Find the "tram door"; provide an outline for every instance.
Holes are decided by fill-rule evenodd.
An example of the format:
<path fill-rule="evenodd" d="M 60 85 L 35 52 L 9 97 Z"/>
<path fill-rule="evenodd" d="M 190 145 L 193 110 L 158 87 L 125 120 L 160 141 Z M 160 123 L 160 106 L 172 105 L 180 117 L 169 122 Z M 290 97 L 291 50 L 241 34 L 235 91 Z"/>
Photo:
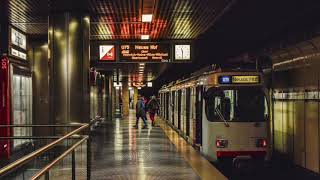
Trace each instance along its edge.
<path fill-rule="evenodd" d="M 186 112 L 186 120 L 185 118 L 186 124 L 186 135 L 189 136 L 190 134 L 190 113 L 191 115 L 190 110 L 190 102 L 191 94 L 191 90 L 192 89 L 188 88 L 186 90 L 186 106 L 185 104 Z"/>
<path fill-rule="evenodd" d="M 175 94 L 176 94 L 174 90 L 171 94 L 171 105 L 170 103 L 171 113 L 172 125 L 175 125 L 175 104 L 176 106 L 175 100 L 176 102 Z"/>
<path fill-rule="evenodd" d="M 179 90 L 178 93 L 178 129 L 182 130 L 180 129 L 182 129 L 181 126 L 181 108 L 182 110 L 181 105 L 182 105 L 181 100 L 181 93 L 182 95 L 181 90 Z"/>
<path fill-rule="evenodd" d="M 193 144 L 197 143 L 196 142 L 195 139 L 196 141 L 196 87 L 192 87 L 190 90 L 190 103 L 189 108 L 190 106 L 189 122 L 190 120 L 189 127 L 189 136 L 191 139 Z"/>
<path fill-rule="evenodd" d="M 203 86 L 198 86 L 196 89 L 196 144 L 198 144 L 202 145 L 202 121 L 203 101 Z"/>
<path fill-rule="evenodd" d="M 169 109 L 170 105 L 169 98 L 169 93 L 165 93 L 165 99 L 166 97 L 165 102 L 165 119 L 168 120 L 169 120 Z"/>

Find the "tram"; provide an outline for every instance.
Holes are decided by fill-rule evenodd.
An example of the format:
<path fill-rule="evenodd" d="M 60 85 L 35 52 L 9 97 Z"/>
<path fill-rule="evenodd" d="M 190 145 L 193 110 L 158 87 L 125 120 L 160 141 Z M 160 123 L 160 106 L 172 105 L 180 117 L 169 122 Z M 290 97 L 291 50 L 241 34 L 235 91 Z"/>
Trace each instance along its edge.
<path fill-rule="evenodd" d="M 161 105 L 160 116 L 192 145 L 211 161 L 213 162 L 225 159 L 245 158 L 266 160 L 268 151 L 268 127 L 269 117 L 268 102 L 266 96 L 266 92 L 263 83 L 263 76 L 260 72 L 249 70 L 225 70 L 209 68 L 209 70 L 196 72 L 190 78 L 176 81 L 162 87 L 159 92 Z"/>

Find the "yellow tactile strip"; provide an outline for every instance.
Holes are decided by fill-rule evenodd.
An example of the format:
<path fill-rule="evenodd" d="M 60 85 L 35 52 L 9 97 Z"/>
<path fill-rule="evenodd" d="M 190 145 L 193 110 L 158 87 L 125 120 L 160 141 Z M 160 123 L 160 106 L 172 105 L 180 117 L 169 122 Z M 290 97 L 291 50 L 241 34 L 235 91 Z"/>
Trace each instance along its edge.
<path fill-rule="evenodd" d="M 181 154 L 188 163 L 199 176 L 202 180 L 226 180 L 227 178 L 219 171 L 207 160 L 203 157 L 190 145 L 181 137 L 180 137 L 176 131 L 175 131 L 163 121 L 159 119 L 158 123 L 159 122 L 160 126 L 166 134 L 170 140 L 175 146 L 177 150 L 177 152 Z"/>

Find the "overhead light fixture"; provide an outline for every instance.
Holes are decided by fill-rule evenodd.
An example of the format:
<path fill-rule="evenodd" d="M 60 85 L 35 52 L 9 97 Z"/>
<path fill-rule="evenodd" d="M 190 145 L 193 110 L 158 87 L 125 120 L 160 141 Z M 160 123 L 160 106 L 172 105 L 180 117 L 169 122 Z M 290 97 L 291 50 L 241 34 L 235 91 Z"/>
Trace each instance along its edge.
<path fill-rule="evenodd" d="M 141 40 L 149 40 L 149 35 L 141 35 Z"/>
<path fill-rule="evenodd" d="M 142 14 L 142 22 L 152 22 L 152 19 L 153 15 L 151 14 Z"/>
<path fill-rule="evenodd" d="M 152 87 L 152 82 L 148 82 L 147 85 L 147 87 Z"/>
<path fill-rule="evenodd" d="M 114 82 L 114 87 L 122 87 L 122 83 L 120 82 L 118 83 Z"/>

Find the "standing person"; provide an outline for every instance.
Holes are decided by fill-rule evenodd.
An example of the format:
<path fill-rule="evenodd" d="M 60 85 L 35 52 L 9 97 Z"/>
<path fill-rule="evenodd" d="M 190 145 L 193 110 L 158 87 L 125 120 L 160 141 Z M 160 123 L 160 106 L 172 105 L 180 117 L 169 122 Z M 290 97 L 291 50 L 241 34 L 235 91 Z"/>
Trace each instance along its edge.
<path fill-rule="evenodd" d="M 159 104 L 155 96 L 152 96 L 148 104 L 148 109 L 150 118 L 152 122 L 152 126 L 155 126 L 155 115 L 157 112 L 159 108 Z"/>
<path fill-rule="evenodd" d="M 136 104 L 136 125 L 133 127 L 138 128 L 139 120 L 140 116 L 141 117 L 144 123 L 143 129 L 147 128 L 147 121 L 145 108 L 145 104 L 142 97 L 139 94 L 138 100 Z"/>

